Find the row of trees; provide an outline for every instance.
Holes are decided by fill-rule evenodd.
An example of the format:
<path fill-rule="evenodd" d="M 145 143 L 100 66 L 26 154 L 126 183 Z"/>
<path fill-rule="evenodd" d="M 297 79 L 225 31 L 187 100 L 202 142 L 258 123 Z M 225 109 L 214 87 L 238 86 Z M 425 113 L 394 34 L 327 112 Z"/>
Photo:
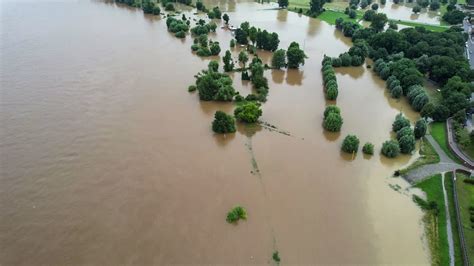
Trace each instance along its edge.
<path fill-rule="evenodd" d="M 354 45 L 359 50 L 364 50 L 363 45 L 360 41 L 364 41 L 368 49 L 368 56 L 375 61 L 373 68 L 376 73 L 387 82 L 387 87 L 395 99 L 405 94 L 415 110 L 420 111 L 423 117 L 430 117 L 437 121 L 441 121 L 461 110 L 469 107 L 469 96 L 474 91 L 474 87 L 471 83 L 474 79 L 474 74 L 464 56 L 464 46 L 465 40 L 462 34 L 462 30 L 458 28 L 451 28 L 444 32 L 432 32 L 418 27 L 403 29 L 398 32 L 390 29 L 384 32 L 376 32 L 373 28 L 358 29 L 354 32 L 352 38 Z M 429 97 L 421 87 L 423 85 L 425 76 L 439 83 L 442 87 L 442 100 L 436 103 L 429 103 Z M 348 56 L 341 57 L 341 61 L 333 60 L 333 65 L 348 65 Z M 356 53 L 363 56 L 365 53 Z"/>
<path fill-rule="evenodd" d="M 262 30 L 253 26 L 251 28 L 249 22 L 243 22 L 240 26 L 235 32 L 235 38 L 237 42 L 242 45 L 248 45 L 250 40 L 255 47 L 263 50 L 272 51 L 272 52 L 277 50 L 280 42 L 278 34 L 274 32 L 270 33 L 265 30 Z"/>
<path fill-rule="evenodd" d="M 350 153 L 357 153 L 359 148 L 359 145 L 360 141 L 357 136 L 353 135 L 347 135 L 344 139 L 342 143 L 341 149 L 343 152 Z M 374 146 L 372 143 L 368 142 L 366 143 L 365 143 L 362 149 L 363 153 L 370 155 L 373 155 L 374 151 Z"/>
<path fill-rule="evenodd" d="M 185 20 L 179 20 L 171 16 L 167 18 L 166 23 L 169 32 L 175 33 L 175 36 L 179 38 L 184 38 L 186 34 L 189 30 L 189 20 L 183 19 Z"/>
<path fill-rule="evenodd" d="M 389 158 L 397 157 L 400 153 L 407 154 L 412 153 L 415 148 L 416 140 L 423 137 L 426 133 L 427 127 L 426 121 L 423 119 L 418 120 L 415 124 L 414 130 L 413 128 L 412 130 L 410 121 L 406 118 L 400 113 L 396 116 L 395 120 L 392 125 L 392 129 L 396 134 L 397 140 L 389 140 L 383 143 L 381 153 Z"/>
<path fill-rule="evenodd" d="M 335 73 L 333 66 L 332 60 L 330 57 L 324 56 L 322 63 L 322 73 L 325 89 L 326 99 L 331 100 L 336 100 L 338 95 L 338 85 Z"/>
<path fill-rule="evenodd" d="M 200 36 L 194 39 L 194 43 L 191 47 L 192 51 L 196 52 L 197 55 L 203 57 L 211 56 L 215 56 L 219 54 L 221 50 L 220 45 L 219 47 L 219 42 L 210 40 L 208 41 L 207 35 L 200 35 Z"/>
<path fill-rule="evenodd" d="M 236 132 L 236 124 L 235 126 L 236 119 L 242 122 L 247 123 L 255 123 L 259 120 L 257 119 L 262 115 L 262 111 L 258 102 L 250 101 L 241 103 L 235 110 L 234 113 L 235 119 L 233 116 L 229 115 L 224 112 L 220 111 L 216 111 L 212 125 L 212 130 L 216 133 L 224 134 L 228 133 L 232 133 Z"/>

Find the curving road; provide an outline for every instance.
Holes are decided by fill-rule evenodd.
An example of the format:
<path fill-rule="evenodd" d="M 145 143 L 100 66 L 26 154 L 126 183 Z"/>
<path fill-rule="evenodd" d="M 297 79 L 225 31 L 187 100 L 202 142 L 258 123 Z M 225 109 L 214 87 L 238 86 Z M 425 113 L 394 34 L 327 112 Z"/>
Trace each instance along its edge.
<path fill-rule="evenodd" d="M 426 135 L 426 139 L 428 140 L 439 156 L 440 162 L 435 164 L 431 164 L 425 165 L 408 172 L 408 173 L 403 176 L 408 182 L 412 183 L 416 183 L 428 177 L 438 173 L 448 172 L 453 171 L 457 169 L 463 169 L 468 171 L 472 171 L 470 169 L 454 162 L 451 158 L 449 158 L 439 145 L 433 138 L 431 135 Z"/>

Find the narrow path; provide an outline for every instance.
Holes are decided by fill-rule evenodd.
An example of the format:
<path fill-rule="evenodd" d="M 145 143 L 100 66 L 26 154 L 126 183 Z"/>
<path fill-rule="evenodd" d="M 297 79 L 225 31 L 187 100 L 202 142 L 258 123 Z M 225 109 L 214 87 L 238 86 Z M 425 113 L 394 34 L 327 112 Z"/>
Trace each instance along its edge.
<path fill-rule="evenodd" d="M 447 230 L 447 236 L 449 252 L 450 262 L 450 266 L 454 266 L 454 251 L 453 238 L 449 208 L 448 199 L 446 190 L 445 185 L 445 172 L 443 172 L 442 175 L 442 184 L 444 199 L 445 207 Z"/>
<path fill-rule="evenodd" d="M 415 183 L 420 181 L 427 177 L 431 176 L 438 173 L 447 172 L 453 171 L 457 169 L 462 169 L 470 171 L 468 168 L 456 163 L 446 155 L 446 154 L 439 145 L 433 138 L 431 135 L 426 135 L 426 139 L 428 140 L 435 150 L 439 156 L 440 162 L 436 164 L 432 164 L 424 165 L 409 172 L 403 176 L 407 181 L 411 183 Z"/>
<path fill-rule="evenodd" d="M 466 166 L 471 168 L 474 169 L 474 162 L 460 149 L 459 148 L 455 141 L 453 133 L 452 124 L 451 122 L 452 118 L 449 118 L 446 122 L 447 131 L 448 139 L 448 144 L 451 149 L 456 156 L 464 162 Z"/>

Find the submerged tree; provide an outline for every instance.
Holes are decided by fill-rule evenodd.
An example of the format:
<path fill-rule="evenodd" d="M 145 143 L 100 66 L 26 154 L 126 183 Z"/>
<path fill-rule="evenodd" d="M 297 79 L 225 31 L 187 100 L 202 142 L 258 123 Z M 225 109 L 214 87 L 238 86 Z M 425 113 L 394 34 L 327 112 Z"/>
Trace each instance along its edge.
<path fill-rule="evenodd" d="M 235 120 L 232 116 L 225 113 L 221 111 L 216 111 L 214 120 L 212 123 L 212 128 L 214 132 L 219 133 L 232 133 L 236 132 L 235 121 Z"/>
<path fill-rule="evenodd" d="M 271 63 L 272 67 L 278 69 L 282 68 L 286 66 L 286 51 L 282 49 L 279 49 L 273 54 Z"/>
<path fill-rule="evenodd" d="M 297 68 L 301 65 L 304 65 L 306 56 L 303 50 L 301 50 L 298 43 L 294 42 L 292 42 L 289 47 L 287 51 L 287 57 L 288 67 L 291 68 Z"/>
<path fill-rule="evenodd" d="M 359 139 L 354 135 L 348 135 L 348 137 L 347 135 L 343 141 L 342 146 L 342 148 L 341 146 L 342 151 L 349 153 L 355 153 L 358 151 L 359 143 Z"/>
<path fill-rule="evenodd" d="M 234 112 L 235 117 L 239 120 L 243 122 L 250 123 L 254 123 L 258 121 L 258 119 L 262 114 L 262 110 L 260 109 L 260 105 L 259 103 L 251 102 L 246 102 L 236 108 Z"/>

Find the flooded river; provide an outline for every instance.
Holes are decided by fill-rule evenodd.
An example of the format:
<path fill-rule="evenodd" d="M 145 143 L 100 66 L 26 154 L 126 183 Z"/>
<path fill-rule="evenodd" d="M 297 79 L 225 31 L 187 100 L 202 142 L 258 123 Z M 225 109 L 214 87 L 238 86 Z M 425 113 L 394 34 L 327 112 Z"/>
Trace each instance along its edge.
<path fill-rule="evenodd" d="M 253 131 L 240 125 L 237 134 L 215 136 L 209 128 L 216 110 L 233 111 L 232 103 L 199 102 L 197 95 L 188 93 L 186 88 L 194 82 L 193 75 L 206 67 L 209 61 L 192 54 L 190 36 L 181 41 L 167 32 L 165 21 L 157 17 L 145 16 L 141 11 L 101 1 L 11 1 L 1 0 L 1 88 L 0 265 L 131 264 L 234 264 L 271 263 L 271 254 L 278 249 L 283 264 L 383 264 L 428 264 L 429 256 L 423 236 L 422 213 L 403 189 L 408 186 L 403 180 L 389 177 L 395 171 L 410 162 L 408 156 L 389 161 L 378 154 L 382 142 L 390 138 L 391 122 L 401 110 L 413 120 L 417 117 L 406 103 L 391 99 L 381 80 L 365 67 L 340 69 L 337 76 L 340 89 L 337 105 L 341 107 L 344 124 L 340 135 L 325 133 L 321 125 L 325 104 L 320 69 L 323 55 L 336 56 L 350 47 L 350 41 L 326 23 L 293 13 L 271 9 L 275 5 L 246 2 L 221 1 L 221 8 L 229 10 L 231 25 L 238 25 L 243 21 L 279 33 L 282 49 L 294 40 L 301 44 L 309 58 L 300 70 L 266 71 L 270 86 L 268 101 L 263 106 L 262 120 L 292 134 L 288 136 L 257 127 Z M 346 134 L 358 134 L 362 144 L 369 141 L 375 144 L 377 153 L 371 158 L 358 154 L 353 160 L 339 151 L 342 140 Z M 226 212 L 238 203 L 248 210 L 248 220 L 233 226 L 225 222 Z M 210 38 L 220 41 L 223 52 L 229 47 L 231 33 L 219 28 Z M 237 74 L 233 84 L 244 96 L 251 91 L 250 85 L 242 83 Z M 261 52 L 262 59 L 269 61 L 269 55 Z M 402 187 L 400 193 L 391 188 L 397 185 Z M 260 174 L 252 172 L 257 164 Z M 232 54 L 237 57 L 239 47 Z"/>

